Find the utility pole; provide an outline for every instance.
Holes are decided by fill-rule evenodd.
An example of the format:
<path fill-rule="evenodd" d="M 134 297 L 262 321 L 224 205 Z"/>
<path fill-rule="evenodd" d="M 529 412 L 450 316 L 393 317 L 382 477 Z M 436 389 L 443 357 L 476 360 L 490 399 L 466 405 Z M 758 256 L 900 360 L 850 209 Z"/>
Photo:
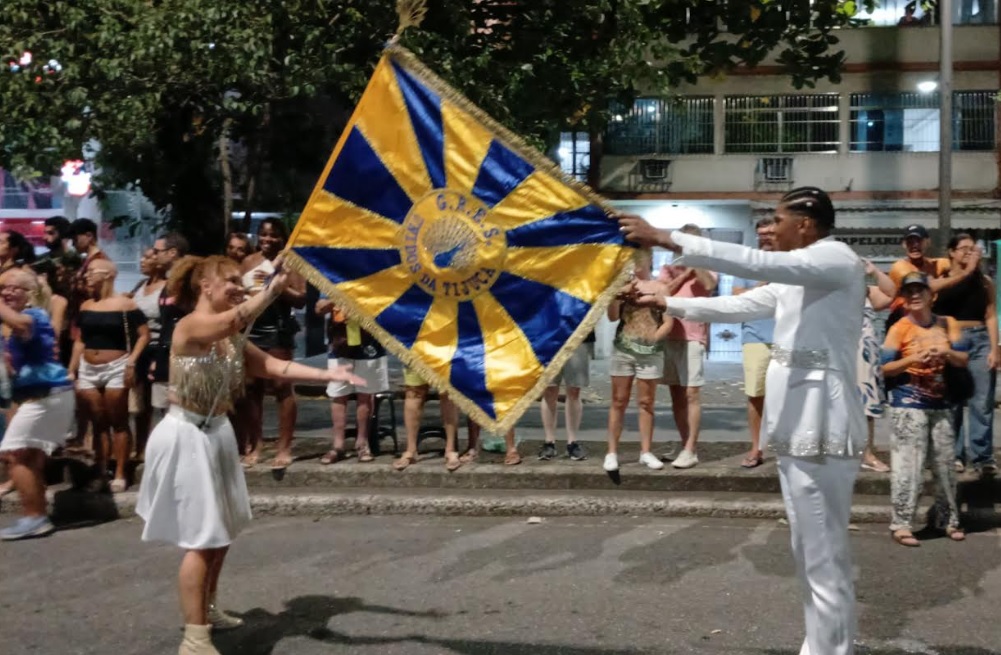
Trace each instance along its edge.
<path fill-rule="evenodd" d="M 936 245 L 939 253 L 943 253 L 952 231 L 951 212 L 952 159 L 953 126 L 952 121 L 953 94 L 952 90 L 953 68 L 952 45 L 953 28 L 952 13 L 952 0 L 939 0 L 940 56 L 939 90 L 940 96 L 940 140 L 939 163 L 939 219 Z"/>

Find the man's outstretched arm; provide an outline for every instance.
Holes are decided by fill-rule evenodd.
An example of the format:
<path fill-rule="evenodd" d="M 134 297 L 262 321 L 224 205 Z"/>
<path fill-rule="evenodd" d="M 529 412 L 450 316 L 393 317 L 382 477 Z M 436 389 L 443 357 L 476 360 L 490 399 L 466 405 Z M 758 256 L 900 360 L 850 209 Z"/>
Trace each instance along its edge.
<path fill-rule="evenodd" d="M 657 307 L 665 310 L 673 316 L 699 322 L 723 322 L 734 323 L 774 317 L 777 304 L 776 289 L 767 285 L 755 288 L 738 296 L 728 296 L 708 298 L 688 298 L 666 297 L 662 295 L 656 283 L 637 283 L 636 291 L 640 294 L 636 300 L 637 304 Z"/>
<path fill-rule="evenodd" d="M 659 246 L 681 254 L 683 258 L 676 263 L 769 282 L 826 289 L 834 289 L 848 285 L 863 274 L 860 261 L 848 253 L 830 249 L 804 249 L 788 252 L 770 252 L 735 244 L 729 244 L 687 234 L 654 228 L 639 216 L 621 216 L 620 224 L 626 239 L 647 247 Z"/>

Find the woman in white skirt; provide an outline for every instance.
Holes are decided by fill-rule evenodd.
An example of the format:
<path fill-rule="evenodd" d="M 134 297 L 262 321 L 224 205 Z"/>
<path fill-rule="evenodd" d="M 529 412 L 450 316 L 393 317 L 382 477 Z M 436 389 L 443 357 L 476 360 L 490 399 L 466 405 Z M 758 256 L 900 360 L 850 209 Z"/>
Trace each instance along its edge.
<path fill-rule="evenodd" d="M 183 306 L 193 306 L 195 310 L 177 323 L 173 336 L 170 361 L 171 409 L 153 431 L 147 445 L 146 466 L 136 511 L 146 522 L 142 540 L 171 542 L 186 550 L 179 572 L 181 606 L 186 625 L 179 655 L 218 655 L 210 640 L 210 629 L 236 628 L 243 622 L 215 608 L 217 581 L 229 546 L 251 518 L 250 504 L 233 429 L 227 417 L 236 396 L 243 392 L 245 375 L 287 381 L 326 382 L 344 380 L 356 385 L 364 383 L 345 368 L 318 369 L 268 356 L 243 338 L 243 330 L 280 294 L 288 282 L 287 273 L 278 271 L 265 291 L 243 303 L 244 291 L 238 266 L 230 259 L 217 255 L 203 259 L 188 257 L 175 265 L 166 292 Z"/>
<path fill-rule="evenodd" d="M 56 334 L 46 313 L 41 309 L 28 306 L 29 299 L 37 294 L 40 282 L 33 273 L 20 269 L 10 269 L 0 277 L 0 319 L 8 363 L 12 374 L 12 399 L 18 406 L 0 443 L 0 459 L 6 464 L 14 488 L 20 495 L 23 515 L 14 525 L 0 531 L 0 539 L 10 541 L 47 535 L 55 530 L 46 513 L 44 466 L 47 457 L 64 442 L 73 419 L 75 405 L 72 384 L 64 367 L 56 361 Z"/>

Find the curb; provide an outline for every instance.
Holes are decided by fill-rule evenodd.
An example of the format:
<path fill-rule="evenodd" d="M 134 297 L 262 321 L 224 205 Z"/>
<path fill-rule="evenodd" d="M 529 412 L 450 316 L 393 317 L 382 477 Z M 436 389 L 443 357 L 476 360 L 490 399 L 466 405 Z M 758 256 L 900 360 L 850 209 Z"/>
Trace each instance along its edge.
<path fill-rule="evenodd" d="M 707 494 L 684 497 L 666 497 L 662 494 L 617 493 L 603 494 L 573 493 L 507 493 L 490 490 L 479 493 L 444 493 L 344 491 L 289 490 L 279 493 L 251 493 L 251 508 L 256 517 L 312 517 L 317 518 L 352 515 L 401 515 L 487 517 L 492 516 L 533 517 L 611 516 L 744 519 L 775 520 L 786 518 L 782 499 L 737 497 L 733 494 Z M 128 492 L 115 495 L 97 494 L 67 489 L 49 494 L 53 520 L 60 525 L 103 522 L 136 516 L 137 492 Z M 866 498 L 852 508 L 852 522 L 857 523 L 887 523 L 890 517 L 890 505 Z M 4 500 L 0 507 L 0 514 L 16 514 L 21 506 L 15 494 Z"/>

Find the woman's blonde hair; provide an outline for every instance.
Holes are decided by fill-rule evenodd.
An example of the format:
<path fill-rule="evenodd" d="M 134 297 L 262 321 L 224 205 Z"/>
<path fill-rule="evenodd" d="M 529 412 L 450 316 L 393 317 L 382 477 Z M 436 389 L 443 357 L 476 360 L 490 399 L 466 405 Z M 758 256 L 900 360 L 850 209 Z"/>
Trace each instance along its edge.
<path fill-rule="evenodd" d="M 167 290 L 168 296 L 175 298 L 175 302 L 184 309 L 191 310 L 196 304 L 201 292 L 201 285 L 204 280 L 218 275 L 222 269 L 239 269 L 238 265 L 231 259 L 222 255 L 213 255 L 205 258 L 193 256 L 186 256 L 174 265 L 170 275 Z"/>

